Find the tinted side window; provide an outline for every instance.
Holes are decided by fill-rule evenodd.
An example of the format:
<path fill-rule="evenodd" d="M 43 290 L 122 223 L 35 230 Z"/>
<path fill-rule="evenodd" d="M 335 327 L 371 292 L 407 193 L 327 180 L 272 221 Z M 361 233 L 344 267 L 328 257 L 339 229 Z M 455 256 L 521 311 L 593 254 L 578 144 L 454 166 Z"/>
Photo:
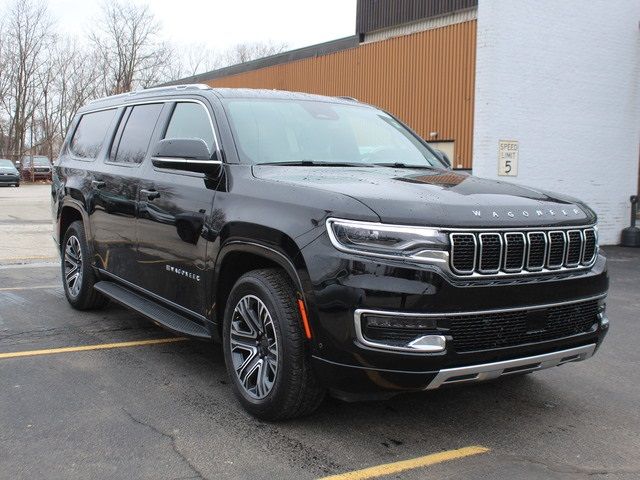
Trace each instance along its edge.
<path fill-rule="evenodd" d="M 123 116 L 118 131 L 122 131 L 121 135 L 117 136 L 111 149 L 110 160 L 114 162 L 130 164 L 140 164 L 145 158 L 153 132 L 163 106 L 163 104 L 150 104 L 129 107 Z"/>
<path fill-rule="evenodd" d="M 83 158 L 95 158 L 101 148 L 107 134 L 108 129 L 116 112 L 116 109 L 112 109 L 92 113 L 84 114 L 81 118 L 72 138 L 69 146 L 70 150 L 75 156 Z"/>
<path fill-rule="evenodd" d="M 202 105 L 195 103 L 177 103 L 174 110 L 165 135 L 164 139 L 179 138 L 196 138 L 204 140 L 211 153 L 214 148 L 214 136 L 208 113 Z"/>

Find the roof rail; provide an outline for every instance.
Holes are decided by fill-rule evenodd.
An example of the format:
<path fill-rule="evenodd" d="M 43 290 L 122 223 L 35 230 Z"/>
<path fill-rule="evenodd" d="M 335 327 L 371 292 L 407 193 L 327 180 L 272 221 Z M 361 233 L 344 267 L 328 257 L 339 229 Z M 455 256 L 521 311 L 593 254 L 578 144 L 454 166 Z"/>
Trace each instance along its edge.
<path fill-rule="evenodd" d="M 212 88 L 205 84 L 180 84 L 182 85 L 165 86 L 155 87 L 144 89 L 140 89 L 115 95 L 107 96 L 92 100 L 89 102 L 90 104 L 108 99 L 112 99 L 120 97 L 125 97 L 137 95 L 145 93 L 149 93 L 166 91 L 185 90 L 192 89 L 203 90 L 207 90 Z"/>

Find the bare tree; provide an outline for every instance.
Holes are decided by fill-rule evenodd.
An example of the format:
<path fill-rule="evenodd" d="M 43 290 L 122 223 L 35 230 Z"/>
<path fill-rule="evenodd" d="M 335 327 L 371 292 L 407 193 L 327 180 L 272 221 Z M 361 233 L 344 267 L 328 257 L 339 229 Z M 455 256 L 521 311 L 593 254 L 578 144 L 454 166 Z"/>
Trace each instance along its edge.
<path fill-rule="evenodd" d="M 40 99 L 38 84 L 38 73 L 43 66 L 46 54 L 54 40 L 52 33 L 52 23 L 45 4 L 37 0 L 15 0 L 9 6 L 6 12 L 2 45 L 4 94 L 0 97 L 0 105 L 8 118 L 7 137 L 7 150 L 17 158 L 25 151 L 25 135 L 33 121 L 34 113 Z"/>
<path fill-rule="evenodd" d="M 30 147 L 32 152 L 54 157 L 78 108 L 92 99 L 104 95 L 115 94 L 195 75 L 227 65 L 241 63 L 282 52 L 288 46 L 283 43 L 265 42 L 236 44 L 221 55 L 202 44 L 184 45 L 171 45 L 161 40 L 161 28 L 147 5 L 127 3 L 123 0 L 105 1 L 97 27 L 89 36 L 89 47 L 53 32 L 53 23 L 47 10 L 46 0 L 9 0 L 0 11 L 0 154 L 18 158 Z"/>
<path fill-rule="evenodd" d="M 104 2 L 102 8 L 102 16 L 98 24 L 98 30 L 90 35 L 90 40 L 95 46 L 101 61 L 101 65 L 104 70 L 103 89 L 105 94 L 115 94 L 129 91 L 138 86 L 146 87 L 162 79 L 164 70 L 170 59 L 170 49 L 160 38 L 160 26 L 147 5 L 137 5 L 117 0 L 112 2 Z"/>
<path fill-rule="evenodd" d="M 219 68 L 222 64 L 221 59 L 217 56 L 215 51 L 202 44 L 193 44 L 181 49 L 185 71 L 183 76 L 192 76 Z"/>
<path fill-rule="evenodd" d="M 51 50 L 47 59 L 46 67 L 39 72 L 39 82 L 38 87 L 41 96 L 35 118 L 36 136 L 37 142 L 35 147 L 50 158 L 54 158 L 61 145 L 69 125 L 78 108 L 90 100 L 100 95 L 101 73 L 98 68 L 95 53 L 81 48 L 75 41 L 68 39 L 60 39 Z"/>
<path fill-rule="evenodd" d="M 289 46 L 285 43 L 277 43 L 270 41 L 264 42 L 243 43 L 237 44 L 227 50 L 225 57 L 225 61 L 226 65 L 230 65 L 242 63 L 280 53 L 286 50 Z"/>
<path fill-rule="evenodd" d="M 186 45 L 174 45 L 171 57 L 171 61 L 167 63 L 164 73 L 163 81 L 171 81 L 193 76 L 222 67 L 222 61 L 215 51 L 202 44 L 188 44 Z"/>

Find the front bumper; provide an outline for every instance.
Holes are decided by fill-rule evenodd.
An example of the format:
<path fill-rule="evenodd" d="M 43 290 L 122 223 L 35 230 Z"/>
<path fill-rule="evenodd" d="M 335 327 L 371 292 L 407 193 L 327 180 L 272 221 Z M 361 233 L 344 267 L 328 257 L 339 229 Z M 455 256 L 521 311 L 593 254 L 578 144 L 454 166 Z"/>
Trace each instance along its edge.
<path fill-rule="evenodd" d="M 20 183 L 20 177 L 17 175 L 0 175 L 0 185 L 13 185 L 19 183 Z"/>
<path fill-rule="evenodd" d="M 589 330 L 570 335 L 544 337 L 543 341 L 535 341 L 474 350 L 457 351 L 454 343 L 447 337 L 446 348 L 429 351 L 406 351 L 381 348 L 364 341 L 358 330 L 358 312 L 381 312 L 428 317 L 464 316 L 470 312 L 483 313 L 498 311 L 536 310 L 556 305 L 561 306 L 604 297 L 609 286 L 605 258 L 601 255 L 588 271 L 495 280 L 466 281 L 449 277 L 435 268 L 403 262 L 368 258 L 337 251 L 321 237 L 302 251 L 309 274 L 309 289 L 305 287 L 314 337 L 312 348 L 313 363 L 318 375 L 327 386 L 337 391 L 352 394 L 422 390 L 450 383 L 450 379 L 441 382 L 443 375 L 457 377 L 459 369 L 480 368 L 478 372 L 471 371 L 465 381 L 479 381 L 496 374 L 484 372 L 485 365 L 506 365 L 507 374 L 513 373 L 509 362 L 535 363 L 531 359 L 547 355 L 560 358 L 559 364 L 565 363 L 563 352 L 578 349 L 582 352 L 577 360 L 583 360 L 594 354 L 609 329 L 604 317 Z M 545 360 L 535 370 L 556 365 Z M 589 355 L 582 355 L 584 348 L 590 349 Z"/>
<path fill-rule="evenodd" d="M 36 180 L 51 180 L 52 178 L 52 171 L 48 170 L 50 171 L 34 171 L 33 174 L 33 179 Z M 22 174 L 23 178 L 29 180 L 32 178 L 32 172 L 30 171 L 23 171 Z"/>

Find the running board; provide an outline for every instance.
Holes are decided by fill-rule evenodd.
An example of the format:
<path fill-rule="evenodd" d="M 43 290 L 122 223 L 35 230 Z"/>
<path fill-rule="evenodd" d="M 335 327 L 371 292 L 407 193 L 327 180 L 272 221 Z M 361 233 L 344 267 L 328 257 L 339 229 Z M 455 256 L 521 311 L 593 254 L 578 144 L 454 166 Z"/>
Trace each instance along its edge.
<path fill-rule="evenodd" d="M 197 323 L 182 315 L 160 305 L 156 302 L 140 295 L 125 287 L 110 281 L 101 281 L 94 285 L 95 289 L 105 296 L 126 307 L 136 311 L 161 326 L 177 333 L 186 335 L 200 339 L 211 339 L 211 335 L 205 327 Z"/>

